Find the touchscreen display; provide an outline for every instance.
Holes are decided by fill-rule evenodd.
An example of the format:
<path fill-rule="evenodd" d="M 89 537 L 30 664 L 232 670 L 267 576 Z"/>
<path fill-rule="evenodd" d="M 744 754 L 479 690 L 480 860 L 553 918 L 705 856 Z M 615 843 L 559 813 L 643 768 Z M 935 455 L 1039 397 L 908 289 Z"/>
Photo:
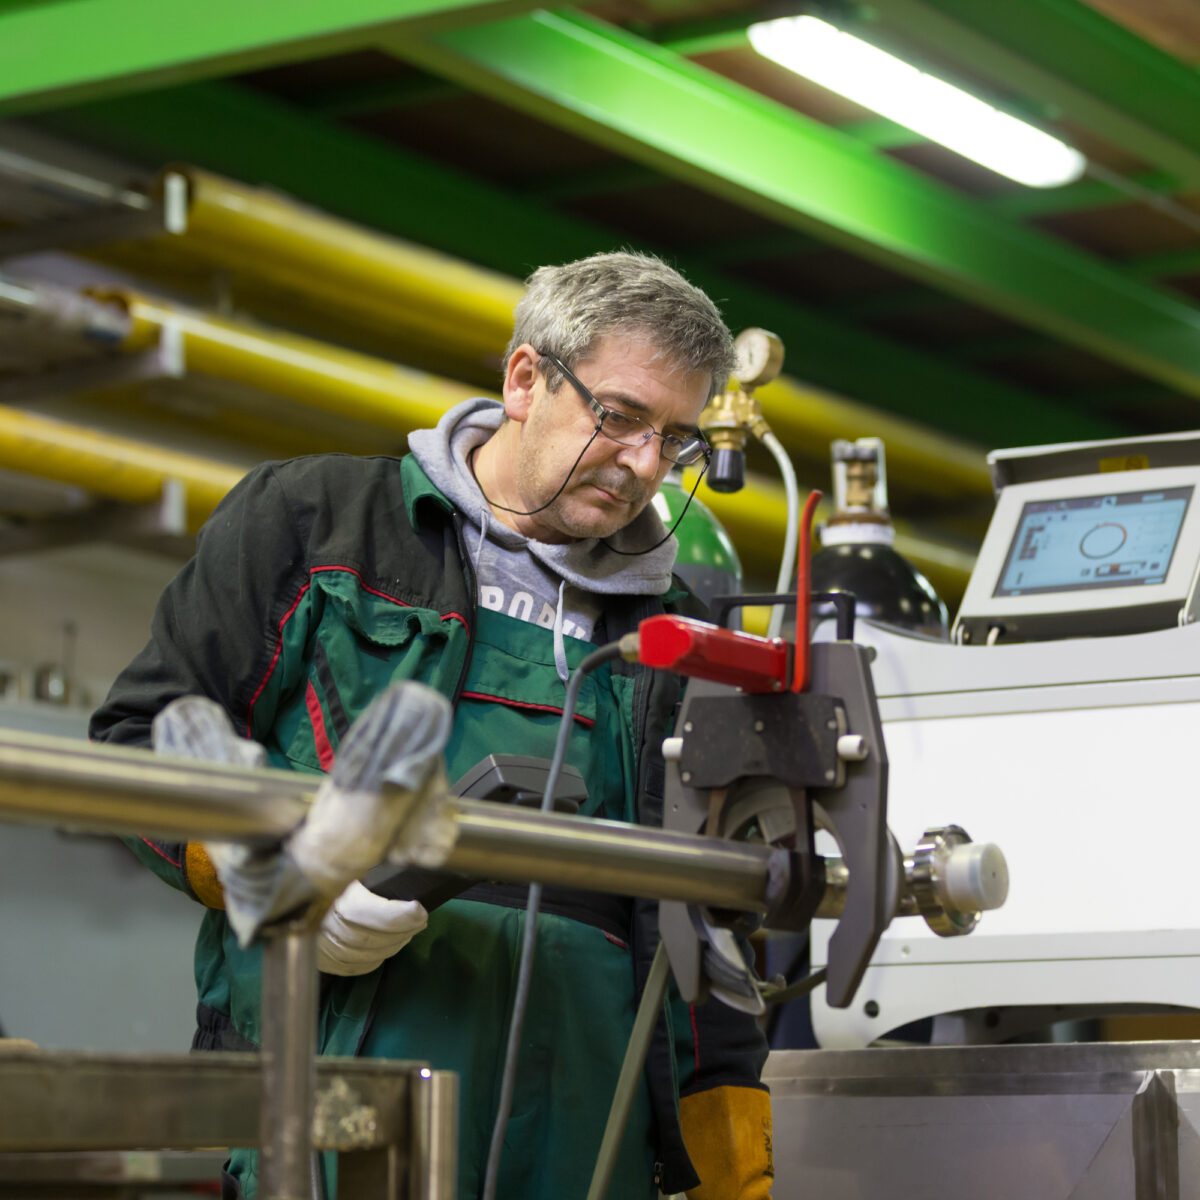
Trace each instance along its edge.
<path fill-rule="evenodd" d="M 1160 584 L 1165 581 L 1193 489 L 1189 486 L 1029 502 L 1024 507 L 993 596 L 1006 597 L 1118 587 Z"/>

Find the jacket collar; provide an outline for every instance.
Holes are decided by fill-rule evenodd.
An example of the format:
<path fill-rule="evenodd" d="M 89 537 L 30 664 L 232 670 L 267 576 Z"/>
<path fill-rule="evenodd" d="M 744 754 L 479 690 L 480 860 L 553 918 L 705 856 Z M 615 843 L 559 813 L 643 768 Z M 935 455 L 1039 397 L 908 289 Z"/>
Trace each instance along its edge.
<path fill-rule="evenodd" d="M 409 522 L 414 529 L 420 530 L 422 526 L 421 517 L 439 511 L 446 516 L 452 515 L 454 510 L 452 503 L 430 480 L 413 454 L 408 454 L 401 461 L 401 473 L 403 496 Z"/>

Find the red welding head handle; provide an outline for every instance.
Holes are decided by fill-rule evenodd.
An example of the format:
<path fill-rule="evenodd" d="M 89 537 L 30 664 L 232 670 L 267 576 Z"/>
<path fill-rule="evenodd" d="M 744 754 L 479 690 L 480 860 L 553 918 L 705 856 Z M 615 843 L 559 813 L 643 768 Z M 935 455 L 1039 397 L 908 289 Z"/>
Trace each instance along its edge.
<path fill-rule="evenodd" d="M 817 505 L 822 497 L 822 491 L 814 490 L 808 496 L 801 518 L 798 551 L 796 618 L 796 643 L 791 691 L 800 692 L 808 689 L 810 669 L 810 635 L 812 525 Z"/>
<path fill-rule="evenodd" d="M 786 689 L 788 676 L 788 645 L 782 638 L 769 639 L 726 629 L 687 617 L 664 614 L 641 621 L 638 630 L 638 661 L 647 666 L 671 670 L 690 677 L 701 678 L 737 687 L 747 692 L 778 692 Z"/>

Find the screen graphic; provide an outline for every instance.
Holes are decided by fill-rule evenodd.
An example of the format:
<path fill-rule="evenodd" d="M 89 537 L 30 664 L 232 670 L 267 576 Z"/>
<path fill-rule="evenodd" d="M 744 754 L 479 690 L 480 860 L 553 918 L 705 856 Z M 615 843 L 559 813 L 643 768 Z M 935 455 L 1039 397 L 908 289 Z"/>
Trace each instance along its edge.
<path fill-rule="evenodd" d="M 1004 597 L 1164 583 L 1193 490 L 1191 486 L 1030 502 L 1024 505 L 994 596 Z"/>

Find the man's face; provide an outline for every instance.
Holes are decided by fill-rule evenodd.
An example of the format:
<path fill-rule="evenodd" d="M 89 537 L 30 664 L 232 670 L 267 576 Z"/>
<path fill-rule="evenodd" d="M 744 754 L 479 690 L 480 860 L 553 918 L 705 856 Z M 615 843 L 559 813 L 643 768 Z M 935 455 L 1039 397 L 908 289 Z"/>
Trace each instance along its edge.
<path fill-rule="evenodd" d="M 522 506 L 527 512 L 542 506 L 562 487 L 562 493 L 541 513 L 517 518 L 516 527 L 526 535 L 548 543 L 608 536 L 630 523 L 650 501 L 672 464 L 662 454 L 660 437 L 636 446 L 621 445 L 596 432 L 597 416 L 569 380 L 562 380 L 556 392 L 548 392 L 535 348 L 526 346 L 514 351 L 504 389 L 507 415 L 521 424 L 512 475 Z M 707 401 L 710 381 L 707 373 L 683 370 L 656 356 L 653 344 L 636 337 L 603 338 L 589 358 L 575 365 L 574 373 L 602 406 L 647 421 L 657 432 L 685 436 L 696 431 L 700 413 Z"/>

